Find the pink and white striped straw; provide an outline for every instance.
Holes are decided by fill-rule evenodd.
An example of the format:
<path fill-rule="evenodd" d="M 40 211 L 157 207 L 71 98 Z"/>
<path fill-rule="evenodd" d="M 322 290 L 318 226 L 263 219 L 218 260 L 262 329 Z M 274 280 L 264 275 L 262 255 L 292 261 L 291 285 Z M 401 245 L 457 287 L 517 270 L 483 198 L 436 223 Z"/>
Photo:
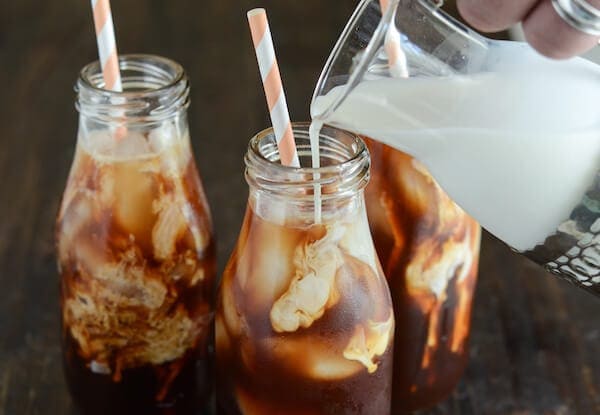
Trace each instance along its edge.
<path fill-rule="evenodd" d="M 390 72 L 394 78 L 409 78 L 407 59 L 400 42 L 400 34 L 396 27 L 393 18 L 385 37 L 384 46 L 388 59 Z M 389 0 L 380 0 L 380 4 L 382 12 L 382 16 L 386 12 L 389 5 Z"/>
<path fill-rule="evenodd" d="M 298 156 L 282 82 L 276 58 L 271 34 L 265 9 L 259 8 L 248 11 L 247 15 L 260 72 L 268 105 L 270 116 L 280 154 L 281 164 L 289 166 L 300 167 Z"/>
<path fill-rule="evenodd" d="M 100 62 L 105 83 L 105 90 L 122 91 L 121 79 L 117 51 L 113 22 L 109 0 L 91 0 Z"/>

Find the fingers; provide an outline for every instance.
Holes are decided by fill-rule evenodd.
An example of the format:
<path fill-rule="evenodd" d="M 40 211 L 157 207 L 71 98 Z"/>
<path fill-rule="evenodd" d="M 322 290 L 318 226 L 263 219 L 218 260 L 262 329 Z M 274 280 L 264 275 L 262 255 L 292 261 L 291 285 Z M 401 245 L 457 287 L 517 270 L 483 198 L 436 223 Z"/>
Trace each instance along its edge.
<path fill-rule="evenodd" d="M 457 0 L 457 6 L 460 13 L 465 20 L 478 30 L 485 32 L 494 32 L 506 29 L 510 26 L 518 22 L 522 21 L 535 6 L 538 0 Z"/>
<path fill-rule="evenodd" d="M 598 44 L 598 38 L 581 32 L 568 24 L 557 14 L 550 0 L 542 0 L 523 21 L 523 28 L 526 40 L 539 52 L 545 56 L 557 59 L 565 59 L 583 53 Z M 600 1 L 598 1 L 597 7 L 600 7 Z M 590 4 L 595 3 L 589 0 Z"/>
<path fill-rule="evenodd" d="M 457 0 L 457 6 L 460 13 L 467 22 L 480 31 L 491 32 L 503 30 L 522 20 L 526 39 L 534 48 L 544 55 L 556 59 L 565 59 L 583 53 L 598 44 L 598 37 L 585 34 L 569 25 L 557 14 L 550 0 Z M 587 0 L 591 5 L 600 9 L 600 0 Z"/>

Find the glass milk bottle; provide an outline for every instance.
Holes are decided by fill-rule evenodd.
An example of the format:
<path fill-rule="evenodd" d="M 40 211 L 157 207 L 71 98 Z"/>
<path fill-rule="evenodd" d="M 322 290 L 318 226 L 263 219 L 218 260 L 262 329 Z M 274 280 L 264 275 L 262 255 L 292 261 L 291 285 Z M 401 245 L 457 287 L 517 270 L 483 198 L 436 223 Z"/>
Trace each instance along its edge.
<path fill-rule="evenodd" d="M 450 394 L 457 384 L 467 364 L 471 308 L 477 275 L 480 235 L 480 227 L 448 197 L 420 163 L 408 155 L 371 139 L 365 139 L 371 154 L 371 180 L 365 191 L 369 221 L 376 249 L 389 285 L 394 307 L 396 324 L 392 404 L 394 414 L 433 406 Z"/>
<path fill-rule="evenodd" d="M 365 135 L 412 155 L 425 165 L 447 194 L 485 228 L 515 250 L 538 263 L 554 274 L 600 297 L 600 110 L 600 65 L 578 58 L 556 62 L 541 56 L 525 43 L 490 40 L 463 26 L 439 9 L 440 2 L 432 0 L 391 0 L 383 18 L 379 0 L 361 0 L 326 64 L 316 89 L 311 107 L 313 119 Z M 387 51 L 395 44 L 394 55 L 406 57 L 405 73 L 400 77 L 397 68 L 389 63 L 394 54 Z"/>
<path fill-rule="evenodd" d="M 83 414 L 193 414 L 209 395 L 208 348 L 211 331 L 215 256 L 210 213 L 192 153 L 188 127 L 189 83 L 182 67 L 171 60 L 152 55 L 123 55 L 120 60 L 124 93 L 104 90 L 102 75 L 98 61 L 84 67 L 77 82 L 77 105 L 80 115 L 76 151 L 57 221 L 56 240 L 61 286 L 62 333 L 65 374 L 74 402 Z"/>
<path fill-rule="evenodd" d="M 394 316 L 388 288 L 375 252 L 368 226 L 363 190 L 369 179 L 369 156 L 364 144 L 357 136 L 326 126 L 319 135 L 321 168 L 286 168 L 279 163 L 275 139 L 271 129 L 260 133 L 251 140 L 246 157 L 246 178 L 250 189 L 247 210 L 237 244 L 223 275 L 218 296 L 216 318 L 217 396 L 220 415 L 313 414 L 390 414 L 390 407 Z M 311 166 L 308 124 L 294 124 L 294 132 L 302 166 Z M 314 188 L 320 185 L 321 197 L 315 203 Z M 314 210 L 319 203 L 321 207 L 320 221 Z"/>

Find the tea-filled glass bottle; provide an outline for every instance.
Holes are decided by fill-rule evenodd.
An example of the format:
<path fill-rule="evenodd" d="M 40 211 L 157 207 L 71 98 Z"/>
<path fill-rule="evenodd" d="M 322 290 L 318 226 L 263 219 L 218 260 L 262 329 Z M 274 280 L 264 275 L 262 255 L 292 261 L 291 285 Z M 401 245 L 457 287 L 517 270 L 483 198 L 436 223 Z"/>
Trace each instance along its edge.
<path fill-rule="evenodd" d="M 99 62 L 84 66 L 76 85 L 79 126 L 75 155 L 57 220 L 56 239 L 61 285 L 62 336 L 65 373 L 74 403 L 83 414 L 191 414 L 204 404 L 210 391 L 209 360 L 215 267 L 215 253 L 210 212 L 192 153 L 187 118 L 189 83 L 182 67 L 171 60 L 152 55 L 125 55 L 120 57 L 123 92 L 105 91 Z"/>
<path fill-rule="evenodd" d="M 372 157 L 372 178 L 365 192 L 370 225 L 376 248 L 389 284 L 395 312 L 395 345 L 392 401 L 394 414 L 430 407 L 447 397 L 457 385 L 468 361 L 468 342 L 470 331 L 471 310 L 478 269 L 480 235 L 480 226 L 449 198 L 420 163 L 408 155 L 376 141 L 365 138 Z"/>
<path fill-rule="evenodd" d="M 217 394 L 219 413 L 224 415 L 315 414 L 390 414 L 390 406 L 394 316 L 389 291 L 378 260 L 369 230 L 363 194 L 369 175 L 369 156 L 362 139 L 340 130 L 325 126 L 319 136 L 320 168 L 296 168 L 282 166 L 279 162 L 275 138 L 271 130 L 264 131 L 251 140 L 246 157 L 246 178 L 250 189 L 247 210 L 238 241 L 224 272 L 218 295 L 216 318 Z M 311 165 L 308 124 L 295 124 L 294 134 L 302 167 Z"/>

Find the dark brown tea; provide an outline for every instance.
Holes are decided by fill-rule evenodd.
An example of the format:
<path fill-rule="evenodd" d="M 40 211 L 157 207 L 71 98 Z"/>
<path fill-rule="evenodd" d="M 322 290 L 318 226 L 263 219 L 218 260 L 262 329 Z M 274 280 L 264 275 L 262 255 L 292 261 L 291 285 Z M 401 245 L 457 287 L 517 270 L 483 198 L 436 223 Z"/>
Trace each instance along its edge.
<path fill-rule="evenodd" d="M 467 363 L 472 299 L 477 276 L 480 234 L 480 229 L 477 223 L 463 212 L 440 188 L 423 166 L 409 156 L 383 144 L 365 138 L 373 161 L 371 181 L 366 190 L 367 209 L 374 242 L 389 285 L 394 307 L 396 323 L 394 345 L 393 414 L 433 406 L 448 396 L 457 384 Z"/>
<path fill-rule="evenodd" d="M 122 139 L 103 132 L 95 132 L 80 138 L 57 223 L 57 242 L 61 284 L 61 307 L 65 374 L 75 402 L 83 414 L 192 414 L 205 403 L 210 392 L 209 358 L 208 354 L 211 331 L 215 256 L 210 217 L 199 176 L 192 157 L 188 137 L 167 137 L 152 133 L 144 135 L 131 131 Z"/>
<path fill-rule="evenodd" d="M 308 414 L 389 414 L 390 373 L 392 368 L 392 344 L 393 316 L 388 291 L 373 250 L 369 253 L 358 238 L 368 231 L 366 218 L 354 217 L 355 223 L 310 226 L 305 228 L 290 224 L 278 225 L 259 217 L 249 207 L 237 247 L 223 276 L 216 318 L 218 385 L 217 390 L 220 413 L 229 415 Z M 372 259 L 363 263 L 364 257 Z"/>
<path fill-rule="evenodd" d="M 273 130 L 266 130 L 252 139 L 246 157 L 246 179 L 250 188 L 248 206 L 236 246 L 225 269 L 219 290 L 215 320 L 218 414 L 226 415 L 390 415 L 394 318 L 389 290 L 375 251 L 368 224 L 363 192 L 369 176 L 369 157 L 363 142 L 349 133 L 326 126 L 319 132 L 320 167 L 315 169 L 282 167 L 278 162 Z M 307 124 L 293 124 L 293 130 L 302 166 L 311 166 L 311 143 Z"/>

